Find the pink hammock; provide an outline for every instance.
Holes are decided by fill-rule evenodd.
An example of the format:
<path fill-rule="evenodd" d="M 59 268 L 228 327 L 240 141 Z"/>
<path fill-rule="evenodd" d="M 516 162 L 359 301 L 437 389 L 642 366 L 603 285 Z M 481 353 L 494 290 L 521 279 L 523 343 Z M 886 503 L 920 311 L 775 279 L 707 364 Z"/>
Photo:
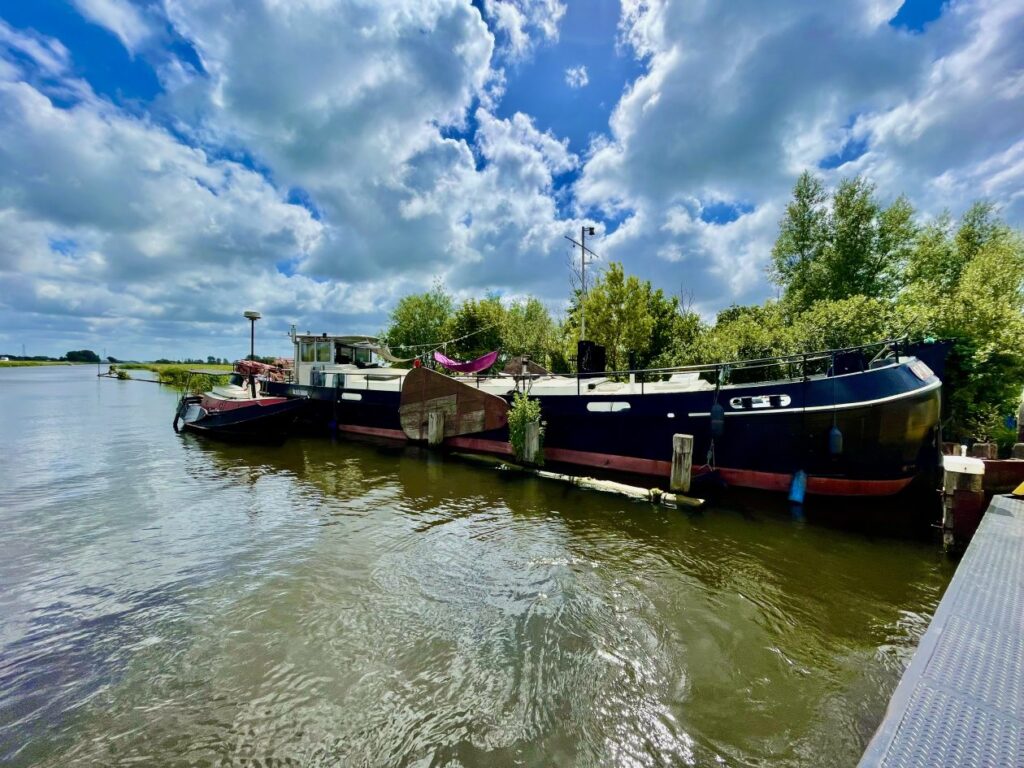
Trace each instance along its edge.
<path fill-rule="evenodd" d="M 499 353 L 498 351 L 491 352 L 471 361 L 463 362 L 451 359 L 436 351 L 432 354 L 436 361 L 449 370 L 465 373 L 476 373 L 487 369 L 494 365 Z"/>

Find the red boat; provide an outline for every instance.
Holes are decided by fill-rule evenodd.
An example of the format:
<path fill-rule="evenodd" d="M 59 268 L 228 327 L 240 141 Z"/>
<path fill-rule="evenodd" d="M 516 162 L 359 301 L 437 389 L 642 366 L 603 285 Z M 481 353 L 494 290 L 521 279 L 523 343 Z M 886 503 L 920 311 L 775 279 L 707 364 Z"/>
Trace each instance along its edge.
<path fill-rule="evenodd" d="M 282 442 L 308 401 L 304 398 L 265 395 L 261 391 L 263 381 L 283 380 L 285 375 L 282 367 L 247 360 L 237 362 L 227 384 L 215 385 L 211 390 L 200 395 L 190 395 L 187 379 L 185 393 L 179 402 L 173 425 L 176 431 L 184 430 L 221 439 L 260 442 Z M 197 369 L 189 371 L 189 375 L 225 376 L 223 371 Z"/>

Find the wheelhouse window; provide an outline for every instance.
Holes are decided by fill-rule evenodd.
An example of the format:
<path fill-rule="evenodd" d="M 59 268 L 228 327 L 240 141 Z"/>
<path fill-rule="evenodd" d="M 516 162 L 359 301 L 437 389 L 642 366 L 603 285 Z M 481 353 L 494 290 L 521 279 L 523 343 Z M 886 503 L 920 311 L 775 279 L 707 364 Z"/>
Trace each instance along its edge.
<path fill-rule="evenodd" d="M 316 361 L 323 363 L 332 363 L 332 343 L 327 340 L 321 340 L 316 342 Z"/>
<path fill-rule="evenodd" d="M 334 362 L 341 364 L 367 364 L 371 362 L 372 358 L 372 353 L 370 349 L 363 347 L 354 347 L 338 343 L 336 347 Z"/>
<path fill-rule="evenodd" d="M 302 341 L 300 344 L 300 360 L 304 363 L 311 363 L 316 361 L 316 351 L 314 342 L 306 341 Z"/>

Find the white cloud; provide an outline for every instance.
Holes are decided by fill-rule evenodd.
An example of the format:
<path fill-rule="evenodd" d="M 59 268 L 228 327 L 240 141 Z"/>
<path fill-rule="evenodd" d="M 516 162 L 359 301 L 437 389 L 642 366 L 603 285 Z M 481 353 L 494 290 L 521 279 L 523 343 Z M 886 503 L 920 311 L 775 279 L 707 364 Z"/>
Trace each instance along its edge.
<path fill-rule="evenodd" d="M 129 52 L 136 52 L 145 41 L 155 34 L 140 8 L 125 0 L 72 0 L 79 12 L 91 21 L 106 28 L 116 35 Z"/>
<path fill-rule="evenodd" d="M 0 18 L 0 52 L 4 57 L 7 69 L 3 77 L 13 79 L 23 74 L 12 59 L 21 56 L 27 57 L 43 75 L 54 77 L 62 74 L 67 67 L 69 59 L 68 51 L 60 41 L 42 36 L 30 31 L 16 31 Z"/>
<path fill-rule="evenodd" d="M 275 274 L 274 262 L 289 255 L 300 256 L 318 246 L 323 228 L 304 207 L 287 203 L 263 176 L 237 163 L 213 158 L 184 144 L 148 121 L 127 115 L 78 86 L 75 92 L 89 95 L 66 109 L 56 106 L 47 95 L 26 82 L 0 80 L 0 314 L 5 325 L 14 317 L 77 317 L 77 322 L 64 322 L 77 330 L 123 321 L 201 322 L 233 315 L 234 301 L 220 302 L 263 274 Z"/>
<path fill-rule="evenodd" d="M 693 4 L 679 0 L 626 0 L 620 22 L 620 44 L 645 62 L 646 72 L 623 94 L 610 120 L 610 137 L 594 142 L 575 190 L 580 210 L 595 209 L 617 216 L 634 214 L 629 227 L 609 238 L 605 250 L 640 272 L 669 283 L 677 272 L 710 307 L 763 298 L 773 292 L 763 278 L 778 220 L 796 175 L 853 144 L 862 143 L 867 152 L 837 169 L 819 171 L 829 183 L 861 171 L 877 182 L 883 198 L 905 193 L 929 213 L 947 206 L 959 212 L 977 195 L 992 195 L 1018 224 L 1022 221 L 1020 126 L 1024 124 L 1024 48 L 1024 5 L 986 1 L 954 3 L 921 34 L 911 34 L 888 25 L 900 3 L 863 0 L 832 4 L 790 3 Z M 702 206 L 713 201 L 740 203 L 754 210 L 724 224 L 701 218 Z"/>
<path fill-rule="evenodd" d="M 300 264 L 301 272 L 333 279 L 380 280 L 401 275 L 420 285 L 432 276 L 445 275 L 455 284 L 494 279 L 480 264 L 502 270 L 492 254 L 513 254 L 528 246 L 544 259 L 555 245 L 537 239 L 559 227 L 551 177 L 576 167 L 563 142 L 535 130 L 526 116 L 496 122 L 490 111 L 504 88 L 505 71 L 492 68 L 493 38 L 478 10 L 463 2 L 373 4 L 366 6 L 318 4 L 297 15 L 292 6 L 277 5 L 254 12 L 251 5 L 212 0 L 199 9 L 175 2 L 168 7 L 174 28 L 193 43 L 211 76 L 200 102 L 190 84 L 171 97 L 171 109 L 197 104 L 204 133 L 220 144 L 243 146 L 267 163 L 281 182 L 307 190 L 325 214 L 325 242 Z M 544 38 L 557 36 L 557 21 L 565 10 L 558 2 L 489 4 L 485 13 L 521 13 L 525 26 Z M 443 138 L 447 129 L 465 129 L 474 100 L 480 99 L 476 140 Z"/>
<path fill-rule="evenodd" d="M 523 60 L 537 44 L 537 39 L 546 42 L 556 42 L 559 38 L 559 25 L 567 7 L 559 0 L 484 0 L 483 4 L 484 14 L 504 40 L 503 51 L 511 60 Z"/>
<path fill-rule="evenodd" d="M 314 329 L 378 330 L 395 298 L 442 275 L 458 292 L 534 292 L 553 301 L 565 296 L 566 235 L 586 220 L 599 226 L 594 250 L 671 291 L 689 287 L 706 313 L 735 301 L 759 300 L 772 293 L 763 272 L 795 174 L 850 146 L 863 145 L 863 155 L 823 174 L 828 182 L 862 171 L 878 182 L 883 196 L 905 192 L 928 213 L 990 195 L 1016 225 L 1024 221 L 1024 53 L 1021 3 L 959 0 L 917 35 L 888 26 L 896 0 L 717 4 L 670 0 L 624 0 L 619 29 L 619 50 L 638 58 L 644 74 L 628 86 L 582 159 L 529 115 L 500 107 L 506 89 L 533 50 L 557 41 L 566 6 L 557 0 L 396 0 L 386 3 L 351 0 L 164 0 L 163 5 L 79 0 L 83 14 L 114 32 L 128 49 L 153 60 L 165 93 L 124 110 L 93 94 L 61 42 L 0 23 L 0 328 L 0 339 L 31 322 L 44 335 L 66 327 L 166 340 L 199 333 L 207 342 L 235 324 L 239 306 L 263 309 L 266 334 L 295 320 Z M 174 56 L 183 45 L 153 53 L 171 35 L 192 47 L 201 64 Z M 568 84 L 586 85 L 590 74 L 582 66 L 565 72 Z M 580 171 L 572 189 L 559 183 Z"/>
<path fill-rule="evenodd" d="M 1003 214 L 1019 225 L 1024 222 L 1024 173 L 1022 131 L 1024 120 L 1024 4 L 988 2 L 954 4 L 930 30 L 943 42 L 935 57 L 919 78 L 888 108 L 867 112 L 858 119 L 852 134 L 868 142 L 871 150 L 851 165 L 849 171 L 867 174 L 884 186 L 901 189 L 932 214 L 946 207 L 961 209 L 973 198 L 986 195 L 1004 207 Z"/>
<path fill-rule="evenodd" d="M 203 73 L 179 60 L 161 64 L 166 93 L 155 106 L 156 114 L 190 139 L 186 144 L 151 121 L 127 114 L 68 77 L 58 87 L 85 89 L 76 105 L 61 109 L 41 90 L 11 77 L 0 123 L 0 183 L 18 202 L 0 224 L 12 247 L 1 251 L 0 268 L 19 274 L 0 296 L 0 315 L 42 318 L 72 314 L 95 332 L 114 318 L 155 339 L 231 324 L 240 305 L 260 307 L 270 324 L 298 320 L 313 327 L 376 331 L 396 298 L 442 275 L 459 291 L 515 285 L 535 286 L 560 297 L 542 270 L 547 263 L 560 271 L 561 237 L 553 179 L 578 165 L 566 142 L 536 128 L 525 114 L 498 120 L 485 106 L 499 98 L 504 75 L 491 67 L 494 42 L 478 11 L 464 2 L 345 5 L 326 3 L 256 5 L 213 0 L 197 5 L 168 1 L 168 20 L 201 57 Z M 467 127 L 468 110 L 477 98 L 475 142 L 443 135 Z M 283 199 L 289 188 L 299 189 L 318 215 Z M 226 159 L 242 152 L 268 171 L 268 179 L 246 164 Z"/>
<path fill-rule="evenodd" d="M 589 84 L 589 79 L 587 69 L 585 65 L 574 66 L 567 68 L 565 72 L 565 82 L 572 88 L 576 89 L 585 87 Z"/>

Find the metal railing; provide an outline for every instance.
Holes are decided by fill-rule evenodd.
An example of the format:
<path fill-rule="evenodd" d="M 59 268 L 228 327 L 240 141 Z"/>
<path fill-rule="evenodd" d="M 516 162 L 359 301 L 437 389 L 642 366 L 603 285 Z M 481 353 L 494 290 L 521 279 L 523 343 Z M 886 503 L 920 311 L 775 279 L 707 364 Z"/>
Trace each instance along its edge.
<path fill-rule="evenodd" d="M 907 346 L 908 336 L 855 346 L 788 355 L 712 363 L 657 368 L 631 369 L 571 374 L 512 374 L 518 390 L 520 382 L 528 383 L 554 375 L 576 378 L 577 395 L 583 392 L 583 382 L 589 379 L 607 379 L 640 383 L 640 394 L 644 394 L 644 384 L 667 381 L 673 374 L 696 373 L 700 376 L 710 375 L 710 383 L 718 385 L 780 381 L 806 380 L 813 376 L 831 376 L 837 360 L 842 360 L 845 365 L 855 363 L 860 372 L 869 370 L 872 364 L 891 352 L 895 363 L 899 363 L 901 348 Z M 498 379 L 507 379 L 507 375 L 474 376 L 477 384 Z M 866 354 L 870 350 L 878 350 L 869 359 Z M 855 372 L 849 368 L 845 372 Z"/>

